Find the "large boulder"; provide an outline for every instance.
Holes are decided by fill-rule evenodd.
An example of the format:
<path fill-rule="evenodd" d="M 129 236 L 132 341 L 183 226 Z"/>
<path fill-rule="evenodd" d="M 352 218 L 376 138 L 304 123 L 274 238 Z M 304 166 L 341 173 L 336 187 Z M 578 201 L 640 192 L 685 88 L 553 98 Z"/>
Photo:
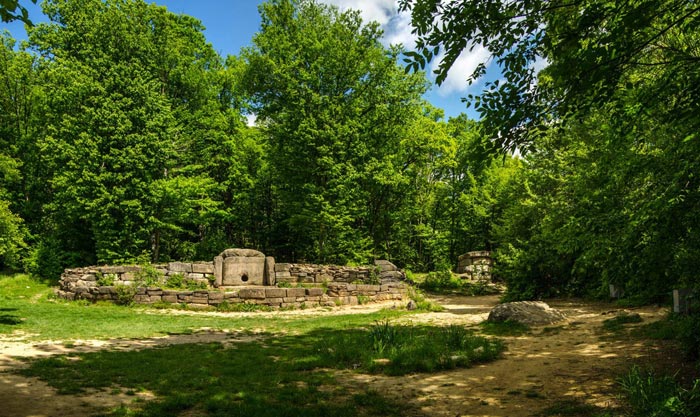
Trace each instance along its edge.
<path fill-rule="evenodd" d="M 515 302 L 499 304 L 492 309 L 488 317 L 488 321 L 496 322 L 511 321 L 516 321 L 528 325 L 543 325 L 555 323 L 565 319 L 564 314 L 557 310 L 552 308 L 547 304 L 543 302 L 527 301 Z"/>

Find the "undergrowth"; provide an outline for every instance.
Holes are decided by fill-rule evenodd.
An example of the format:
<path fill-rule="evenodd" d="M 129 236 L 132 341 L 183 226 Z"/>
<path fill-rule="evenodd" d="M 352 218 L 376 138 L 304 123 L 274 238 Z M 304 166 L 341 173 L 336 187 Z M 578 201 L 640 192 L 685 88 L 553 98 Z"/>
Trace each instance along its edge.
<path fill-rule="evenodd" d="M 439 271 L 431 272 L 424 276 L 422 281 L 418 283 L 419 288 L 430 293 L 441 294 L 456 294 L 470 296 L 476 296 L 494 294 L 499 292 L 483 281 L 471 281 L 462 279 L 448 270 Z"/>
<path fill-rule="evenodd" d="M 474 364 L 491 361 L 499 357 L 504 348 L 502 342 L 478 336 L 461 326 L 433 327 L 425 327 L 393 324 L 387 321 L 379 321 L 366 330 L 356 330 L 324 337 L 317 344 L 317 348 L 324 362 L 333 367 L 356 369 L 393 375 L 401 375 L 413 372 L 429 372 L 460 367 L 468 367 Z"/>
<path fill-rule="evenodd" d="M 643 370 L 635 366 L 619 381 L 625 398 L 629 406 L 629 415 L 633 417 L 695 417 L 700 416 L 700 380 L 696 379 L 691 387 L 686 389 L 677 382 L 674 377 L 666 375 L 659 375 L 649 370 Z"/>

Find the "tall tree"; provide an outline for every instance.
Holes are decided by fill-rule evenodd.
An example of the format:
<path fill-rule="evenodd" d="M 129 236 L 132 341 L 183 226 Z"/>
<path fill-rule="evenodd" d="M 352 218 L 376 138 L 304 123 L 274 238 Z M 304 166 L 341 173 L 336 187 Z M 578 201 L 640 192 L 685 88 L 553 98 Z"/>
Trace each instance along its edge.
<path fill-rule="evenodd" d="M 396 64 L 397 50 L 387 50 L 378 42 L 381 35 L 377 23 L 364 25 L 357 11 L 340 12 L 337 8 L 305 0 L 274 0 L 261 5 L 262 28 L 243 55 L 249 66 L 249 84 L 259 119 L 265 126 L 270 139 L 269 156 L 270 166 L 280 201 L 283 226 L 278 232 L 284 235 L 278 251 L 290 257 L 339 262 L 366 260 L 371 254 L 373 242 L 368 230 L 372 221 L 367 209 L 376 176 L 385 162 L 399 146 L 401 131 L 413 115 L 425 86 L 423 76 L 406 76 Z"/>
<path fill-rule="evenodd" d="M 645 0 L 630 2 L 603 0 L 570 1 L 564 0 L 506 1 L 494 0 L 480 1 L 400 0 L 401 8 L 412 12 L 413 32 L 418 35 L 417 51 L 409 54 L 412 68 L 420 68 L 441 52 L 444 57 L 437 68 L 438 82 L 442 81 L 460 54 L 479 44 L 486 46 L 491 54 L 488 62 L 481 63 L 470 78 L 470 83 L 484 74 L 488 63 L 494 59 L 503 73 L 504 82 L 491 84 L 479 95 L 467 97 L 482 115 L 484 127 L 501 147 L 524 149 L 531 146 L 535 137 L 546 132 L 551 125 L 564 119 L 570 114 L 584 111 L 601 103 L 616 101 L 617 92 L 628 87 L 626 74 L 637 70 L 666 71 L 672 85 L 685 85 L 691 97 L 699 97 L 697 84 L 685 78 L 690 73 L 695 81 L 698 76 L 698 55 L 692 39 L 700 28 L 700 8 L 697 3 L 683 0 Z M 682 111 L 690 103 L 668 103 Z M 648 96 L 642 104 L 649 105 L 660 97 Z M 546 70 L 538 74 L 537 65 L 547 66 Z M 624 116 L 624 112 L 612 112 L 612 117 Z M 686 112 L 679 112 L 678 118 L 686 118 Z M 690 99 L 696 106 L 698 99 Z"/>
<path fill-rule="evenodd" d="M 30 42 L 47 59 L 42 71 L 45 85 L 54 93 L 46 96 L 40 144 L 45 165 L 52 171 L 50 182 L 52 200 L 46 207 L 50 246 L 64 247 L 62 263 L 112 262 L 132 260 L 143 255 L 154 259 L 187 258 L 194 256 L 197 250 L 175 243 L 201 239 L 196 229 L 219 204 L 215 200 L 216 185 L 209 176 L 209 169 L 200 163 L 217 152 L 213 143 L 222 142 L 229 122 L 220 102 L 220 89 L 209 72 L 221 69 L 220 59 L 205 40 L 201 23 L 191 17 L 169 13 L 165 8 L 134 0 L 76 0 L 72 1 L 49 1 L 44 4 L 45 11 L 53 23 L 37 25 L 30 33 Z"/>

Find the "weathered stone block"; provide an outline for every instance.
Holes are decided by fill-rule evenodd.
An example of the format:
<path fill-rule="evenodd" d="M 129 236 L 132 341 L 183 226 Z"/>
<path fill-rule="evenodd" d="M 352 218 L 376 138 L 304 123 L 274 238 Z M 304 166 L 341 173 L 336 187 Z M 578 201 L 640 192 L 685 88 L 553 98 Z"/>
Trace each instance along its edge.
<path fill-rule="evenodd" d="M 265 290 L 265 294 L 267 298 L 274 298 L 285 297 L 286 295 L 286 289 L 282 288 L 266 288 Z"/>
<path fill-rule="evenodd" d="M 256 250 L 250 249 L 230 248 L 232 249 L 226 249 L 219 255 L 225 258 L 232 257 L 256 257 L 263 258 L 266 256 L 261 252 Z"/>
<path fill-rule="evenodd" d="M 168 270 L 171 272 L 188 273 L 192 272 L 192 264 L 190 263 L 176 262 L 171 262 L 169 263 L 168 264 Z"/>
<path fill-rule="evenodd" d="M 214 259 L 214 274 L 215 278 L 214 282 L 214 286 L 217 287 L 221 286 L 223 282 L 223 262 L 224 260 L 222 256 L 216 256 Z"/>
<path fill-rule="evenodd" d="M 224 293 L 224 298 L 227 300 L 239 299 L 240 297 L 238 289 L 233 291 L 228 291 Z"/>
<path fill-rule="evenodd" d="M 284 297 L 278 297 L 274 298 L 267 298 L 266 301 L 267 303 L 272 304 L 280 304 L 284 302 Z"/>
<path fill-rule="evenodd" d="M 262 299 L 266 298 L 265 293 L 265 288 L 245 288 L 240 290 L 239 295 L 240 299 Z"/>
<path fill-rule="evenodd" d="M 192 272 L 194 273 L 189 273 L 187 274 L 187 278 L 195 280 L 203 279 L 205 278 L 204 274 L 200 273 L 196 273 Z"/>
<path fill-rule="evenodd" d="M 275 263 L 274 267 L 274 271 L 277 272 L 287 272 L 290 270 L 291 264 L 287 263 Z"/>
<path fill-rule="evenodd" d="M 212 291 L 208 293 L 210 302 L 213 300 L 218 300 L 220 301 L 224 299 L 224 293 L 217 291 Z"/>
<path fill-rule="evenodd" d="M 303 296 L 307 293 L 305 288 L 289 288 L 287 289 L 286 290 L 286 296 L 289 297 L 298 297 Z"/>
<path fill-rule="evenodd" d="M 332 281 L 333 277 L 331 275 L 324 273 L 317 273 L 314 280 L 317 283 L 322 283 Z"/>
<path fill-rule="evenodd" d="M 273 286 L 276 284 L 275 267 L 275 259 L 269 256 L 265 258 L 264 279 L 264 285 Z"/>
<path fill-rule="evenodd" d="M 103 287 L 99 287 L 99 293 L 104 294 L 115 294 L 116 292 L 115 287 L 111 286 L 101 286 Z"/>
<path fill-rule="evenodd" d="M 306 294 L 313 297 L 320 296 L 324 294 L 324 292 L 323 288 L 310 288 L 306 289 Z"/>
<path fill-rule="evenodd" d="M 164 302 L 173 303 L 178 303 L 178 299 L 177 295 L 163 295 L 162 297 L 162 301 Z"/>
<path fill-rule="evenodd" d="M 265 257 L 225 257 L 223 264 L 223 274 L 222 285 L 226 286 L 245 285 L 264 285 L 264 278 Z"/>
<path fill-rule="evenodd" d="M 192 266 L 192 272 L 194 273 L 207 274 L 214 274 L 214 265 L 211 261 L 206 263 L 193 263 Z"/>
<path fill-rule="evenodd" d="M 208 304 L 208 297 L 194 296 L 193 295 L 191 302 L 195 304 Z"/>
<path fill-rule="evenodd" d="M 379 267 L 381 273 L 382 272 L 397 271 L 398 269 L 394 264 L 387 260 L 375 260 L 374 262 L 375 266 Z"/>
<path fill-rule="evenodd" d="M 357 285 L 357 290 L 361 292 L 375 292 L 380 291 L 380 286 L 378 285 L 369 285 L 363 284 L 361 285 Z"/>

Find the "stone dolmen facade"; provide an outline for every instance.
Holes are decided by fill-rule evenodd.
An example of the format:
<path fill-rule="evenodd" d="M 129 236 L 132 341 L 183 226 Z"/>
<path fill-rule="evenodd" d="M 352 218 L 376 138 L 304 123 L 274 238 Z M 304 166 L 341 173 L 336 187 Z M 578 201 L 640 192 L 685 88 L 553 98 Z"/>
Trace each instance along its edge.
<path fill-rule="evenodd" d="M 353 267 L 326 265 L 279 263 L 258 251 L 247 249 L 227 249 L 211 262 L 175 262 L 142 266 L 96 266 L 66 269 L 60 279 L 59 297 L 67 299 L 105 300 L 121 303 L 133 302 L 144 304 L 162 303 L 185 304 L 192 307 L 219 306 L 223 303 L 234 304 L 255 304 L 275 308 L 297 308 L 305 306 L 333 306 L 405 299 L 407 292 L 405 274 L 388 261 L 379 260 L 372 266 Z"/>

